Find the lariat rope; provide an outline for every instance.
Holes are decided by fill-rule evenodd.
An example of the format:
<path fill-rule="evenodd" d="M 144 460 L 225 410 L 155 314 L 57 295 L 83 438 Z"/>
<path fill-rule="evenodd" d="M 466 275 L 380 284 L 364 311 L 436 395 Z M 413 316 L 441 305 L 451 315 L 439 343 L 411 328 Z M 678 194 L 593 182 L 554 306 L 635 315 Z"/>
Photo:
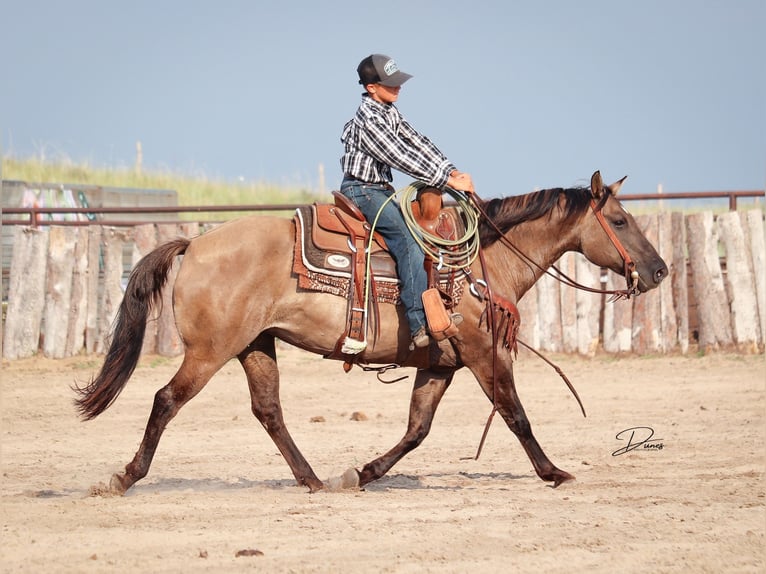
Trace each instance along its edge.
<path fill-rule="evenodd" d="M 419 225 L 416 220 L 412 209 L 413 201 L 420 190 L 428 186 L 422 182 L 414 182 L 401 191 L 400 206 L 403 217 L 415 240 L 427 255 L 438 264 L 439 268 L 445 267 L 449 269 L 463 269 L 470 266 L 477 258 L 480 249 L 479 234 L 479 213 L 464 193 L 455 191 L 450 188 L 445 188 L 446 193 L 450 195 L 461 209 L 465 222 L 465 231 L 462 237 L 452 240 L 430 233 Z"/>

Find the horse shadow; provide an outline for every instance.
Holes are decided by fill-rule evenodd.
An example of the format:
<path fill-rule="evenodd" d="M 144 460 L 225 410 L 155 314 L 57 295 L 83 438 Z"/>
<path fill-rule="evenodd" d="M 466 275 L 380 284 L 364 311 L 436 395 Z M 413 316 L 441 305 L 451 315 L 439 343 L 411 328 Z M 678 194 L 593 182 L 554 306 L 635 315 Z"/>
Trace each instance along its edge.
<path fill-rule="evenodd" d="M 477 473 L 460 472 L 456 473 L 429 473 L 420 475 L 398 474 L 387 475 L 371 483 L 365 485 L 364 490 L 374 492 L 380 492 L 394 490 L 434 490 L 457 491 L 477 488 L 490 485 L 503 486 L 505 482 L 527 478 L 529 475 L 522 475 L 505 472 Z"/>
<path fill-rule="evenodd" d="M 505 472 L 477 473 L 460 472 L 458 473 L 429 473 L 420 475 L 406 474 L 396 474 L 386 475 L 375 481 L 364 486 L 361 490 L 374 493 L 396 490 L 402 491 L 433 490 L 458 491 L 486 486 L 502 487 L 506 482 L 528 478 L 530 476 Z M 214 478 L 197 478 L 159 477 L 149 482 L 137 484 L 127 492 L 125 496 L 150 493 L 177 492 L 183 491 L 206 492 L 247 490 L 286 491 L 305 490 L 304 486 L 298 485 L 293 478 L 260 480 L 252 480 L 240 477 L 234 479 Z"/>
<path fill-rule="evenodd" d="M 469 490 L 484 487 L 502 487 L 506 482 L 529 478 L 529 475 L 516 474 L 505 472 L 477 473 L 460 472 L 456 473 L 394 474 L 386 475 L 360 489 L 348 489 L 379 493 L 389 491 L 441 490 L 450 491 Z M 137 484 L 122 496 L 129 496 L 145 494 L 177 493 L 185 491 L 194 492 L 221 492 L 243 490 L 282 491 L 306 491 L 305 487 L 297 484 L 293 478 L 257 480 L 251 480 L 243 477 L 231 478 L 212 477 L 204 478 L 184 478 L 168 476 L 160 477 Z M 17 496 L 44 499 L 54 499 L 76 497 L 109 496 L 106 485 L 102 484 L 93 486 L 85 490 L 75 488 L 31 490 L 20 491 Z"/>

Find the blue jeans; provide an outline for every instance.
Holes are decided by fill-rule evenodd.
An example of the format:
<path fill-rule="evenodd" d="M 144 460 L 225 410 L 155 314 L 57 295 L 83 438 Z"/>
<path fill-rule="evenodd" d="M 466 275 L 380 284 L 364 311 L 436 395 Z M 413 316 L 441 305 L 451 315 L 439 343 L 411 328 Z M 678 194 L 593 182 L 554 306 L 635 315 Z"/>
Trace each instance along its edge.
<path fill-rule="evenodd" d="M 400 281 L 400 298 L 405 310 L 405 314 L 410 330 L 413 335 L 422 327 L 426 326 L 425 315 L 421 295 L 428 288 L 426 272 L 424 266 L 424 252 L 415 240 L 405 222 L 398 205 L 395 200 L 388 202 L 379 217 L 378 212 L 387 199 L 395 192 L 383 184 L 370 184 L 346 177 L 341 184 L 340 192 L 357 205 L 370 224 L 378 217 L 375 229 L 385 240 L 389 250 L 396 264 L 397 273 Z"/>

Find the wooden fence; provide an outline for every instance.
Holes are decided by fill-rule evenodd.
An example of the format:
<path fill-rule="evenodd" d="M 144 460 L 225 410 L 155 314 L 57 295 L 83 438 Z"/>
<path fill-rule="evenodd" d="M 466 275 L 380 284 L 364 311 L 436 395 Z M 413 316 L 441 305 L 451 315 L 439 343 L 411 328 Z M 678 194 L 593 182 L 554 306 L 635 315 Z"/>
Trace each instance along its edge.
<path fill-rule="evenodd" d="M 626 301 L 607 302 L 606 297 L 565 287 L 553 278 L 545 275 L 519 303 L 522 320 L 520 338 L 533 347 L 545 351 L 591 355 L 599 351 L 610 353 L 658 354 L 725 349 L 748 353 L 763 352 L 766 332 L 766 244 L 762 209 L 718 214 L 669 212 L 638 216 L 637 220 L 669 266 L 670 276 L 658 289 Z M 131 266 L 157 245 L 178 236 L 193 237 L 205 229 L 196 223 L 165 223 L 123 227 L 85 226 L 15 227 L 2 357 L 11 360 L 41 354 L 49 358 L 63 358 L 85 353 L 104 353 L 110 328 L 120 302 Z M 144 353 L 172 356 L 183 352 L 172 315 L 171 290 L 166 288 L 161 314 L 149 323 L 144 345 Z M 611 288 L 624 288 L 624 279 L 590 264 L 579 254 L 569 253 L 556 265 L 580 283 Z"/>
<path fill-rule="evenodd" d="M 763 352 L 766 329 L 766 243 L 762 210 L 720 213 L 715 219 L 710 211 L 688 215 L 677 212 L 637 216 L 637 221 L 668 264 L 670 275 L 659 288 L 628 300 L 608 301 L 606 297 L 562 286 L 555 278 L 544 275 L 522 299 L 519 306 L 522 322 L 520 337 L 536 349 L 557 352 L 591 355 L 600 350 L 610 353 L 659 354 L 690 351 L 735 350 L 746 353 Z M 626 280 L 610 271 L 598 270 L 579 254 L 568 253 L 556 265 L 581 283 L 595 287 L 602 283 L 607 289 L 624 288 Z"/>

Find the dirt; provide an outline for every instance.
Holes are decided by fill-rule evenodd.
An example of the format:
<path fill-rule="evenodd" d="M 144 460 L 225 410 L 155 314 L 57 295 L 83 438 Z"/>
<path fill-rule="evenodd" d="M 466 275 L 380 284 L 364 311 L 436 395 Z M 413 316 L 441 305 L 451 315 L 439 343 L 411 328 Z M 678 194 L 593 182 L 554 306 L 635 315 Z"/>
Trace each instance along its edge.
<path fill-rule="evenodd" d="M 89 494 L 131 459 L 141 439 L 155 392 L 170 379 L 181 360 L 146 357 L 115 404 L 95 421 L 80 423 L 73 408 L 70 384 L 84 382 L 98 370 L 98 360 L 86 358 L 62 361 L 24 360 L 2 365 L 2 537 L 0 567 L 1 572 L 235 572 L 253 570 L 272 572 L 763 572 L 766 565 L 766 424 L 766 361 L 764 356 L 716 354 L 635 358 L 552 356 L 579 390 L 589 416 L 584 418 L 555 371 L 533 356 L 521 355 L 516 365 L 517 385 L 537 437 L 552 461 L 578 478 L 554 490 L 537 478 L 521 446 L 499 417 L 495 417 L 480 459 L 474 458 L 491 407 L 468 371 L 459 373 L 442 402 L 430 436 L 382 479 L 362 489 L 310 494 L 296 483 L 273 443 L 251 414 L 246 382 L 237 362 L 229 363 L 167 427 L 149 474 L 123 496 L 102 497 Z M 404 434 L 412 379 L 387 386 L 357 368 L 345 375 L 340 365 L 290 348 L 280 348 L 283 406 L 290 433 L 321 479 L 337 478 L 351 466 L 360 466 L 391 448 Z"/>

